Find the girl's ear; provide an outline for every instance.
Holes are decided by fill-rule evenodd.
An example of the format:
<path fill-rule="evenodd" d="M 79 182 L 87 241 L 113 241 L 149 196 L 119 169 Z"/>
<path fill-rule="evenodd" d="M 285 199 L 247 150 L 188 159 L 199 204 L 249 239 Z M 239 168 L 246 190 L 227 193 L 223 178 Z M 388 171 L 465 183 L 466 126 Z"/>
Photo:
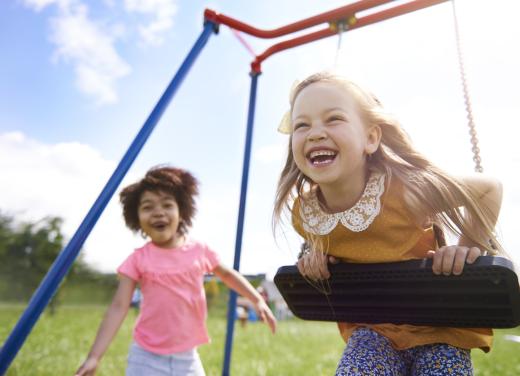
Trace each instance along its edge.
<path fill-rule="evenodd" d="M 381 141 L 382 133 L 381 129 L 379 125 L 374 125 L 368 130 L 367 135 L 367 140 L 365 148 L 365 152 L 368 154 L 373 154 L 379 147 Z"/>

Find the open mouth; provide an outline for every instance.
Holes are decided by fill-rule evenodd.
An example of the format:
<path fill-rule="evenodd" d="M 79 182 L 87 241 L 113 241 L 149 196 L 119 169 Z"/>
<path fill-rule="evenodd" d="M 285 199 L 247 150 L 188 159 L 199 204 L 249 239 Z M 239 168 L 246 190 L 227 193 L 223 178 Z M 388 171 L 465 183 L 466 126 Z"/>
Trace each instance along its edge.
<path fill-rule="evenodd" d="M 307 158 L 311 163 L 312 165 L 317 166 L 325 165 L 329 164 L 333 162 L 337 155 L 337 152 L 330 150 L 315 150 L 307 154 Z"/>
<path fill-rule="evenodd" d="M 155 222 L 157 223 L 152 223 L 151 226 L 154 229 L 158 231 L 161 231 L 167 228 L 167 223 L 165 222 Z"/>

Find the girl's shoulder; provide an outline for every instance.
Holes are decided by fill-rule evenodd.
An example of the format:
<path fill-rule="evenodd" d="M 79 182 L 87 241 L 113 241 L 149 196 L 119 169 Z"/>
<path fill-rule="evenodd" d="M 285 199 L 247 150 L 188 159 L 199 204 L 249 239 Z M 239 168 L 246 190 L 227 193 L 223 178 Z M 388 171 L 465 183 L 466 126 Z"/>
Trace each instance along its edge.
<path fill-rule="evenodd" d="M 470 175 L 458 176 L 457 180 L 468 189 L 472 191 L 479 197 L 483 196 L 491 192 L 502 192 L 503 188 L 501 181 L 495 177 L 489 175 L 481 174 L 474 174 Z"/>
<path fill-rule="evenodd" d="M 204 241 L 194 238 L 188 237 L 186 241 L 182 247 L 186 250 L 191 251 L 193 251 L 199 254 L 203 254 L 206 255 L 210 254 L 213 255 L 217 253 L 210 245 Z"/>
<path fill-rule="evenodd" d="M 141 255 L 145 254 L 145 253 L 150 251 L 150 249 L 153 245 L 153 243 L 151 242 L 146 242 L 146 243 L 139 247 L 134 249 L 132 253 L 131 252 L 130 257 L 138 257 Z"/>
<path fill-rule="evenodd" d="M 209 248 L 206 242 L 200 240 L 195 238 L 189 237 L 187 237 L 182 247 L 189 249 L 202 249 Z"/>

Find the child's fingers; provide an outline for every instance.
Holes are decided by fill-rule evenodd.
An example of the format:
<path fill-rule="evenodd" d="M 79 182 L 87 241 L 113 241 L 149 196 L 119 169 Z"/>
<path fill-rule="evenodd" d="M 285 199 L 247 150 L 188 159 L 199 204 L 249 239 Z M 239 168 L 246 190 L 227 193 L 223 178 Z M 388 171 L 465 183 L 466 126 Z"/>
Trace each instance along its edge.
<path fill-rule="evenodd" d="M 442 257 L 444 250 L 445 247 L 441 247 L 436 251 L 429 251 L 428 254 L 429 257 L 432 258 L 432 269 L 433 273 L 438 275 L 441 274 L 442 268 Z"/>
<path fill-rule="evenodd" d="M 330 277 L 330 273 L 328 269 L 327 261 L 329 260 L 328 256 L 320 253 L 316 255 L 306 255 L 300 258 L 297 263 L 297 266 L 299 273 L 308 278 L 316 281 L 324 279 L 328 279 Z"/>
<path fill-rule="evenodd" d="M 82 366 L 77 372 L 76 370 L 75 376 L 87 376 L 86 371 Z"/>
<path fill-rule="evenodd" d="M 276 319 L 273 314 L 269 311 L 266 311 L 266 321 L 271 330 L 271 331 L 274 335 L 276 331 L 277 322 Z"/>
<path fill-rule="evenodd" d="M 458 247 L 456 246 L 448 246 L 443 253 L 442 262 L 442 272 L 444 275 L 448 275 L 452 273 L 455 256 Z"/>
<path fill-rule="evenodd" d="M 460 247 L 457 251 L 453 267 L 453 274 L 459 275 L 463 272 L 464 266 L 467 263 L 471 264 L 475 262 L 477 258 L 482 254 L 479 248 L 475 247 L 467 248 L 469 247 Z"/>
<path fill-rule="evenodd" d="M 465 246 L 444 246 L 435 251 L 429 251 L 427 254 L 427 258 L 433 258 L 432 269 L 435 274 L 438 274 L 451 275 L 449 274 L 460 275 L 463 271 L 465 263 L 473 263 L 481 254 L 480 248 L 474 247 L 469 248 Z"/>
<path fill-rule="evenodd" d="M 78 370 L 75 376 L 90 376 L 95 374 L 91 371 L 84 368 Z"/>
<path fill-rule="evenodd" d="M 481 250 L 477 247 L 471 247 L 468 253 L 467 257 L 466 262 L 470 264 L 474 263 L 481 255 Z"/>
<path fill-rule="evenodd" d="M 469 249 L 466 247 L 459 247 L 456 251 L 453 264 L 453 268 L 452 270 L 454 275 L 460 275 L 462 272 L 465 264 Z"/>
<path fill-rule="evenodd" d="M 298 260 L 297 265 L 299 271 L 302 276 L 312 279 L 316 278 L 314 274 L 315 272 L 311 264 L 311 260 L 309 255 L 305 255 Z"/>
<path fill-rule="evenodd" d="M 96 372 L 97 365 L 97 361 L 90 358 L 89 358 L 82 364 L 80 368 L 76 371 L 75 376 L 94 376 Z"/>
<path fill-rule="evenodd" d="M 257 311 L 262 322 L 266 323 L 270 328 L 272 333 L 274 334 L 276 330 L 277 321 L 276 319 L 267 305 L 257 307 Z"/>
<path fill-rule="evenodd" d="M 309 255 L 306 255 L 300 259 L 298 263 L 299 269 L 301 274 L 306 277 L 314 280 L 317 279 L 318 272 L 315 267 L 314 264 Z"/>
<path fill-rule="evenodd" d="M 328 257 L 325 255 L 321 255 L 321 256 L 318 262 L 318 269 L 319 279 L 327 279 L 330 277 L 330 273 L 328 269 Z"/>

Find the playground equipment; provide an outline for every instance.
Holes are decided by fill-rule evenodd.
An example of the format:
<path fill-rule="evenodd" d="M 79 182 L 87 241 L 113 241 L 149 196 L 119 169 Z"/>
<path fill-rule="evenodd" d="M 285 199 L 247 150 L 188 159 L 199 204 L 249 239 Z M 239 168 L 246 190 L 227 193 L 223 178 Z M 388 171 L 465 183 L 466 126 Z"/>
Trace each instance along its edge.
<path fill-rule="evenodd" d="M 322 29 L 276 43 L 257 56 L 251 64 L 251 81 L 244 153 L 235 246 L 234 268 L 239 271 L 247 191 L 249 167 L 256 99 L 257 83 L 261 70 L 262 63 L 273 54 L 327 37 L 336 35 L 421 9 L 448 1 L 449 0 L 411 0 L 405 3 L 394 5 L 392 0 L 362 0 L 273 30 L 263 30 L 208 9 L 206 9 L 203 30 L 177 72 L 126 152 L 112 175 L 66 247 L 62 250 L 31 299 L 26 309 L 4 344 L 0 351 L 0 375 L 4 374 L 13 360 L 41 314 L 77 256 L 84 242 L 125 175 L 155 127 L 160 118 L 212 34 L 218 32 L 220 25 L 225 25 L 235 30 L 260 38 L 278 38 L 322 24 L 327 25 Z M 229 375 L 234 324 L 234 315 L 237 295 L 231 291 L 228 306 L 228 320 L 224 362 L 222 374 Z M 387 4 L 391 5 L 384 9 L 376 8 Z"/>
<path fill-rule="evenodd" d="M 316 282 L 311 283 L 299 273 L 296 266 L 284 266 L 279 269 L 275 277 L 275 283 L 293 313 L 301 319 L 342 322 L 385 323 L 453 327 L 511 328 L 520 325 L 520 287 L 511 262 L 503 257 L 481 256 L 474 263 L 466 265 L 463 274 L 446 276 L 432 274 L 432 260 L 414 260 L 401 262 L 374 264 L 353 264 L 343 263 L 329 266 L 331 277 L 320 286 L 316 286 Z"/>

